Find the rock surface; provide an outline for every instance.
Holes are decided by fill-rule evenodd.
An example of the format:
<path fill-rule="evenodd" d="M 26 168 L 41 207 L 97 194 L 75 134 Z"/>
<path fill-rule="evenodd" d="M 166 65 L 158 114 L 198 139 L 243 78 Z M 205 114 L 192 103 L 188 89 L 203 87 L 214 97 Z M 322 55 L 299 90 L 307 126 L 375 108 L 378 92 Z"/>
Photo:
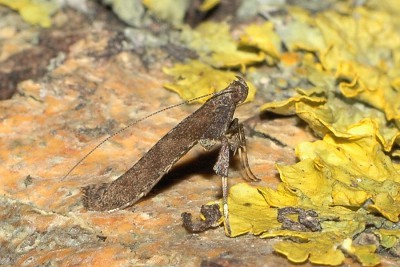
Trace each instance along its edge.
<path fill-rule="evenodd" d="M 227 238 L 221 227 L 199 234 L 189 234 L 182 226 L 180 215 L 186 211 L 197 212 L 202 204 L 221 198 L 220 179 L 211 170 L 217 156 L 215 152 L 207 153 L 197 146 L 173 168 L 147 197 L 132 207 L 112 213 L 86 211 L 82 205 L 80 188 L 88 184 L 111 181 L 124 172 L 164 134 L 198 107 L 185 105 L 169 110 L 138 124 L 106 143 L 88 158 L 67 177 L 63 177 L 73 165 L 105 137 L 129 123 L 160 109 L 182 101 L 174 94 L 161 88 L 166 79 L 160 67 L 171 63 L 166 49 L 153 48 L 147 61 L 142 50 L 130 50 L 123 47 L 124 40 L 120 34 L 127 27 L 106 14 L 106 10 L 96 6 L 96 15 L 86 16 L 72 10 L 65 10 L 54 17 L 55 28 L 44 30 L 28 26 L 11 10 L 0 7 L 3 23 L 0 33 L 2 44 L 0 58 L 0 84 L 8 90 L 18 85 L 18 89 L 11 99 L 0 101 L 0 195 L 0 265 L 19 266 L 269 266 L 291 266 L 286 259 L 273 253 L 271 245 L 276 241 L 262 239 L 249 235 L 236 238 Z M 248 145 L 249 159 L 254 173 L 263 180 L 260 184 L 274 186 L 277 181 L 275 163 L 291 164 L 295 162 L 294 147 L 297 142 L 313 139 L 311 134 L 298 125 L 296 118 L 262 118 L 257 109 L 266 99 L 261 91 L 257 101 L 241 106 L 235 115 L 247 124 L 249 131 Z M 238 164 L 232 164 L 230 184 L 241 182 Z"/>

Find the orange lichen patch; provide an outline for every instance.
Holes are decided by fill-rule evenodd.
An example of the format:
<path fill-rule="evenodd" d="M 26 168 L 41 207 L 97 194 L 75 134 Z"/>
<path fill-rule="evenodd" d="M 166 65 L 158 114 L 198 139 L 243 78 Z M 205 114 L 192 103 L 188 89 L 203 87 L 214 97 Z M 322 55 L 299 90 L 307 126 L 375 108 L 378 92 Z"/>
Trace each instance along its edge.
<path fill-rule="evenodd" d="M 274 165 L 272 164 L 268 165 L 268 164 L 262 164 L 258 165 L 252 166 L 252 169 L 253 173 L 257 173 L 257 177 L 263 181 L 264 182 L 271 186 L 275 185 L 279 183 L 279 180 L 277 175 L 278 173 L 276 170 Z M 237 182 L 242 182 L 245 180 L 240 180 Z"/>
<path fill-rule="evenodd" d="M 299 63 L 300 63 L 300 56 L 298 53 L 290 52 L 285 52 L 287 53 L 283 53 L 280 57 L 280 60 L 282 64 L 283 64 L 287 67 L 293 66 Z"/>
<path fill-rule="evenodd" d="M 7 170 L 8 171 L 0 170 L 0 177 L 2 177 L 0 180 L 0 194 L 8 194 L 10 188 L 15 188 L 19 185 L 21 178 L 19 172 Z"/>
<path fill-rule="evenodd" d="M 65 259 L 76 253 L 78 249 L 68 248 L 69 249 L 65 249 L 53 251 L 43 251 L 41 252 L 36 250 L 32 250 L 31 252 L 26 254 L 17 261 L 17 265 L 19 266 L 30 265 L 35 266 L 44 265 L 50 261 L 52 260 L 59 259 Z"/>
<path fill-rule="evenodd" d="M 19 114 L 16 114 L 11 118 L 6 119 L 5 122 L 0 129 L 1 133 L 5 134 L 8 133 L 8 134 L 15 133 L 15 129 L 16 127 L 24 129 L 28 129 L 31 125 L 32 120 L 36 119 L 35 118 L 35 117 L 28 113 L 25 112 L 28 110 L 23 110 L 23 113 Z"/>
<path fill-rule="evenodd" d="M 55 227 L 68 225 L 71 221 L 71 219 L 64 217 L 59 217 L 55 215 L 50 212 L 47 214 L 44 212 L 39 212 L 28 208 L 24 208 L 23 210 L 22 208 L 23 214 L 21 220 L 26 222 L 29 226 L 33 227 L 36 232 L 45 232 L 50 230 L 50 228 Z"/>
<path fill-rule="evenodd" d="M 147 221 L 147 217 L 143 214 L 138 214 L 127 211 L 119 211 L 115 212 L 109 213 L 96 212 L 82 213 L 81 216 L 86 219 L 88 224 L 101 229 L 103 234 L 113 236 L 124 235 L 129 232 L 135 229 L 137 225 L 141 225 Z"/>
<path fill-rule="evenodd" d="M 44 112 L 45 115 L 49 116 L 53 114 L 70 111 L 69 110 L 71 109 L 71 103 L 65 101 L 65 99 L 62 99 L 54 97 L 49 96 L 45 98 L 45 99 L 47 106 Z"/>
<path fill-rule="evenodd" d="M 47 135 L 40 136 L 41 142 L 38 146 L 31 146 L 36 144 L 37 140 L 32 138 L 21 139 L 20 142 L 16 142 L 14 145 L 10 145 L 10 149 L 13 149 L 15 153 L 19 155 L 24 158 L 24 164 L 28 165 L 37 162 L 38 159 L 44 159 L 48 157 L 49 153 L 59 153 L 62 148 L 65 144 L 61 138 L 50 134 L 45 134 Z M 35 152 L 33 155 L 29 153 Z M 49 147 L 54 150 L 49 150 Z"/>
<path fill-rule="evenodd" d="M 54 164 L 57 160 L 53 158 L 49 157 L 49 155 L 58 155 L 65 144 L 61 139 L 51 135 L 41 136 L 42 143 L 38 145 L 37 140 L 32 137 L 26 138 L 24 139 L 16 138 L 9 143 L 6 150 L 0 150 L 0 158 L 8 159 L 9 168 L 14 171 L 12 172 L 6 169 L 0 169 L 0 174 L 3 178 L 0 180 L 1 188 L 6 188 L 16 190 L 20 190 L 24 179 L 29 175 L 35 176 L 45 174 L 54 174 L 57 168 L 54 170 Z M 12 156 L 10 156 L 10 151 L 12 151 Z M 44 166 L 48 166 L 45 168 L 40 168 Z M 42 162 L 41 166 L 38 162 Z M 26 170 L 30 168 L 30 172 Z M 18 179 L 21 181 L 17 183 Z"/>
<path fill-rule="evenodd" d="M 174 217 L 167 213 L 162 213 L 157 216 L 157 218 L 152 217 L 151 219 L 146 219 L 146 220 L 143 224 L 144 229 L 148 228 L 150 231 L 155 228 L 161 229 L 165 227 L 165 225 L 173 224 L 175 220 L 174 221 Z M 172 204 L 174 204 L 173 201 Z M 179 203 L 174 203 L 177 204 Z"/>
<path fill-rule="evenodd" d="M 82 259 L 88 257 L 92 259 L 91 264 L 94 266 L 120 266 L 129 263 L 128 258 L 124 258 L 122 254 L 130 254 L 133 252 L 130 252 L 129 248 L 125 248 L 125 249 L 120 246 L 114 246 L 112 247 L 106 247 L 98 249 L 95 251 L 87 251 L 89 252 L 85 254 L 87 255 L 82 255 Z"/>
<path fill-rule="evenodd" d="M 56 262 L 58 266 L 118 266 L 129 265 L 129 259 L 128 255 L 133 253 L 117 244 L 100 248 L 95 248 L 82 250 L 79 248 L 61 249 L 53 251 L 33 251 L 30 253 L 23 256 L 16 264 L 20 266 L 29 262 L 29 265 L 36 266 L 45 265 L 50 262 Z"/>
<path fill-rule="evenodd" d="M 12 192 L 12 196 L 18 199 L 23 199 L 28 202 L 34 203 L 34 205 L 48 209 L 55 208 L 51 205 L 56 205 L 58 201 L 60 201 L 62 196 L 63 196 L 62 192 L 58 192 L 59 186 L 54 183 L 55 182 L 47 183 L 40 182 L 35 185 L 28 188 L 22 191 Z M 50 198 L 47 196 L 53 196 Z M 42 184 L 48 184 L 47 185 Z"/>

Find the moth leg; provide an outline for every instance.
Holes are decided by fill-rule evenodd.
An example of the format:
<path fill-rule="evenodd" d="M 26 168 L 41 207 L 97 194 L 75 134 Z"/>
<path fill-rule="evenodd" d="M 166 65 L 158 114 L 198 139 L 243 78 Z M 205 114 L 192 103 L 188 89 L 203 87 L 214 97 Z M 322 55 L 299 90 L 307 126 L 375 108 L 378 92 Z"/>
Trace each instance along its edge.
<path fill-rule="evenodd" d="M 216 173 L 218 175 L 222 177 L 222 182 L 223 204 L 223 212 L 225 223 L 224 222 L 226 234 L 231 235 L 231 231 L 229 221 L 228 197 L 228 178 L 227 180 L 228 174 L 229 163 L 230 149 L 230 145 L 227 137 L 223 136 L 221 141 L 222 145 L 219 153 L 217 161 L 213 168 L 213 169 Z"/>
<path fill-rule="evenodd" d="M 229 216 L 228 197 L 228 181 L 227 177 L 223 176 L 222 177 L 222 183 L 223 201 L 223 210 L 225 231 L 228 236 L 232 235 L 231 234 L 230 224 L 229 220 Z"/>
<path fill-rule="evenodd" d="M 229 138 L 231 151 L 232 150 L 235 154 L 238 149 L 240 161 L 245 172 L 245 180 L 253 182 L 254 181 L 260 181 L 260 179 L 255 176 L 251 170 L 251 169 L 248 162 L 246 141 L 243 124 L 238 123 L 238 119 L 236 117 L 232 122 L 228 131 L 228 134 L 232 135 Z"/>
<path fill-rule="evenodd" d="M 230 156 L 230 145 L 227 137 L 226 136 L 222 136 L 221 141 L 221 146 L 217 161 L 214 166 L 213 169 L 217 175 L 221 176 L 222 177 L 228 177 L 229 160 Z"/>
<path fill-rule="evenodd" d="M 239 129 L 238 134 L 240 142 L 239 149 L 239 154 L 240 160 L 245 171 L 246 175 L 248 181 L 259 181 L 262 179 L 257 178 L 252 172 L 248 162 L 247 152 L 246 137 L 245 139 L 244 129 L 242 124 L 239 124 Z"/>

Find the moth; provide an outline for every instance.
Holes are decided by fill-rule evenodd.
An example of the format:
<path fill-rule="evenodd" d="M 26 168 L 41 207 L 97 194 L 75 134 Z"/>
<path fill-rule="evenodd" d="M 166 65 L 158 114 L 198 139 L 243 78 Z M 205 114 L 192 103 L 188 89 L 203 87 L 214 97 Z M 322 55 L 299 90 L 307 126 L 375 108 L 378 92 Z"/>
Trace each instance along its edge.
<path fill-rule="evenodd" d="M 220 142 L 221 146 L 217 160 L 213 168 L 216 174 L 222 177 L 224 206 L 223 211 L 227 223 L 228 217 L 227 193 L 228 189 L 227 182 L 230 155 L 230 150 L 234 153 L 239 152 L 241 162 L 246 175 L 246 180 L 253 181 L 258 181 L 249 166 L 246 148 L 246 142 L 243 125 L 239 123 L 237 118 L 233 118 L 236 107 L 246 99 L 248 94 L 248 87 L 244 79 L 237 77 L 227 88 L 215 94 L 198 109 L 178 124 L 164 136 L 127 171 L 113 182 L 89 185 L 82 188 L 84 207 L 89 210 L 102 211 L 112 211 L 125 208 L 132 205 L 147 194 L 170 169 L 180 159 L 195 145 L 200 144 L 205 150 L 210 150 Z"/>

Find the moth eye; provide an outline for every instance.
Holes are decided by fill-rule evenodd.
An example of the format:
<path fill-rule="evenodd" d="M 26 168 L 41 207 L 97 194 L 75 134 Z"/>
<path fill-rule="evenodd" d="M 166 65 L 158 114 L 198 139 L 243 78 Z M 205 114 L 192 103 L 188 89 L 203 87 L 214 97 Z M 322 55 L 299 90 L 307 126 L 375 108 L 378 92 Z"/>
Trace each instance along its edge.
<path fill-rule="evenodd" d="M 236 104 L 237 103 L 241 103 L 246 100 L 247 94 L 247 88 L 240 86 L 242 87 L 239 87 L 233 96 L 233 98 Z"/>
<path fill-rule="evenodd" d="M 236 96 L 236 102 L 240 103 L 244 101 L 245 99 L 245 95 L 241 93 L 238 93 Z"/>

